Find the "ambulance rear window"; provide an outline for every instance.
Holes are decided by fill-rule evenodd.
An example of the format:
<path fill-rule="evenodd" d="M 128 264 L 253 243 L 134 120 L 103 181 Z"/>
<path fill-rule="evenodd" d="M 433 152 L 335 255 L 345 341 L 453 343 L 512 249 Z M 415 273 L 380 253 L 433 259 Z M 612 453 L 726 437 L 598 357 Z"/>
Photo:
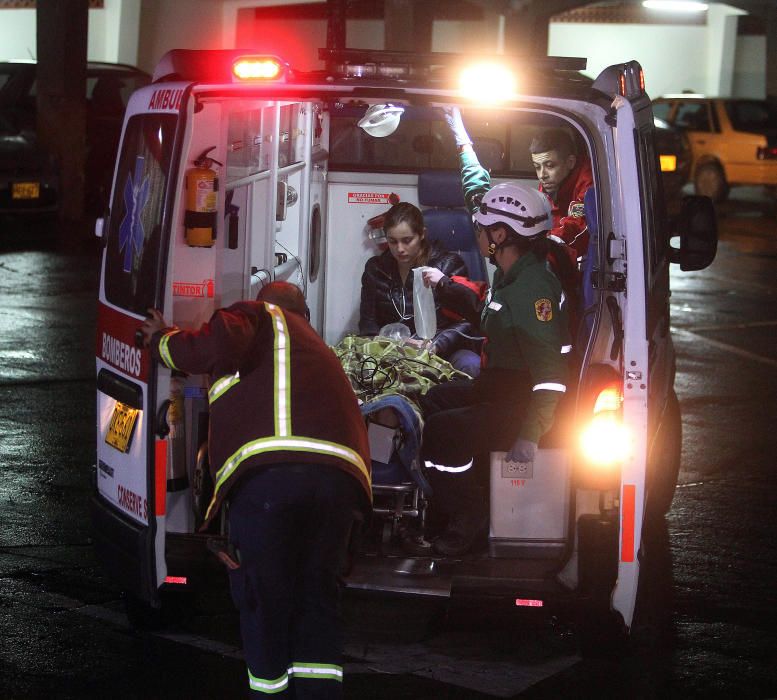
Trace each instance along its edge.
<path fill-rule="evenodd" d="M 147 114 L 134 116 L 129 120 L 122 144 L 113 197 L 108 235 L 105 275 L 105 292 L 107 300 L 117 306 L 139 314 L 144 314 L 148 308 L 155 305 L 155 289 L 158 280 L 162 215 L 176 124 L 176 116 L 167 114 Z"/>
<path fill-rule="evenodd" d="M 459 170 L 459 162 L 453 137 L 439 109 L 406 104 L 397 130 L 385 137 L 375 139 L 357 125 L 369 106 L 363 103 L 331 103 L 327 108 L 331 116 L 330 153 L 330 168 L 337 171 L 406 172 L 412 173 L 434 169 Z M 556 115 L 534 111 L 502 110 L 468 110 L 463 112 L 464 121 L 481 164 L 495 177 L 534 178 L 535 174 L 529 151 L 532 140 L 549 128 L 563 128 L 573 138 L 578 154 L 587 150 L 579 134 L 567 121 Z"/>

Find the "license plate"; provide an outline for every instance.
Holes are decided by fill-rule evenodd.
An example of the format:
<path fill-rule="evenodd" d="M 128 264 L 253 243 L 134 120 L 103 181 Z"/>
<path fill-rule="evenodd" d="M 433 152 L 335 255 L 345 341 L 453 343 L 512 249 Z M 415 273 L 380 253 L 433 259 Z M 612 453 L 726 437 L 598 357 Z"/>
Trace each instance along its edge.
<path fill-rule="evenodd" d="M 128 453 L 138 413 L 138 409 L 132 408 L 117 401 L 108 428 L 105 438 L 107 444 L 124 453 Z"/>
<path fill-rule="evenodd" d="M 37 182 L 20 182 L 12 184 L 12 199 L 38 199 L 40 196 L 40 184 Z"/>

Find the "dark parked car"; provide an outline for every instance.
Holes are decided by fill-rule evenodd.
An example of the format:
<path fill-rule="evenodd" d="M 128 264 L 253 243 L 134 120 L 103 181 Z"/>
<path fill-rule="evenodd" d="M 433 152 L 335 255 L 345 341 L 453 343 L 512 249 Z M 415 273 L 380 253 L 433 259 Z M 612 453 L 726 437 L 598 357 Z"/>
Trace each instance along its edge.
<path fill-rule="evenodd" d="M 664 120 L 654 117 L 655 141 L 661 168 L 661 178 L 666 204 L 670 213 L 676 212 L 681 201 L 683 188 L 690 180 L 692 161 L 692 153 L 688 139 L 683 131 L 672 126 Z"/>
<path fill-rule="evenodd" d="M 36 145 L 36 63 L 32 61 L 12 61 L 0 63 L 0 213 L 52 212 L 57 210 L 59 203 L 59 179 L 53 158 Z M 94 213 L 102 211 L 107 198 L 125 108 L 130 95 L 151 80 L 148 74 L 129 65 L 89 62 L 87 68 L 86 95 L 87 104 L 86 201 L 87 210 Z"/>

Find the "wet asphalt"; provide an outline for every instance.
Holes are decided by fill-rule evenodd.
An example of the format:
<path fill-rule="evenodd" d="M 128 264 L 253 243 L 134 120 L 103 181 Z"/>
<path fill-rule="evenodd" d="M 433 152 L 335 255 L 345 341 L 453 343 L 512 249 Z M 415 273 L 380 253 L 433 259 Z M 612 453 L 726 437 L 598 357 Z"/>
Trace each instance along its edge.
<path fill-rule="evenodd" d="M 655 565 L 650 590 L 652 632 L 618 654 L 579 655 L 573 628 L 562 616 L 531 617 L 496 605 L 457 601 L 445 608 L 429 603 L 348 596 L 345 611 L 348 631 L 345 698 L 628 697 L 777 698 L 777 242 L 777 206 L 757 190 L 736 190 L 720 210 L 721 243 L 716 261 L 705 272 L 672 272 L 672 323 L 678 359 L 677 389 L 683 413 L 684 443 L 680 484 L 666 520 L 650 530 L 646 546 Z M 237 620 L 224 590 L 215 590 L 154 633 L 138 632 L 128 624 L 119 584 L 107 578 L 93 558 L 87 507 L 94 465 L 94 332 L 98 255 L 87 230 L 64 235 L 55 223 L 0 220 L 0 532 L 0 698 L 244 698 L 245 672 L 240 654 Z"/>

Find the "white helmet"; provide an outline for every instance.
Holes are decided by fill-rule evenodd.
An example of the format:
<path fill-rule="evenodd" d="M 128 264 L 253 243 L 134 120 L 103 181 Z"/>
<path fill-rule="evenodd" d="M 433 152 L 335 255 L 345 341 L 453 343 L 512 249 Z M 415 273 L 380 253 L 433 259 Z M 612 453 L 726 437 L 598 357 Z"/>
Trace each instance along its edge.
<path fill-rule="evenodd" d="M 382 137 L 387 136 L 393 133 L 399 125 L 400 117 L 405 110 L 401 107 L 388 104 L 377 104 L 370 107 L 366 112 L 363 118 L 358 122 L 358 126 L 370 135 L 376 137 Z"/>
<path fill-rule="evenodd" d="M 528 186 L 512 182 L 498 184 L 484 194 L 478 208 L 473 215 L 473 220 L 484 228 L 499 223 L 509 226 L 520 236 L 530 238 L 547 232 L 553 227 L 550 201 L 544 193 Z"/>

